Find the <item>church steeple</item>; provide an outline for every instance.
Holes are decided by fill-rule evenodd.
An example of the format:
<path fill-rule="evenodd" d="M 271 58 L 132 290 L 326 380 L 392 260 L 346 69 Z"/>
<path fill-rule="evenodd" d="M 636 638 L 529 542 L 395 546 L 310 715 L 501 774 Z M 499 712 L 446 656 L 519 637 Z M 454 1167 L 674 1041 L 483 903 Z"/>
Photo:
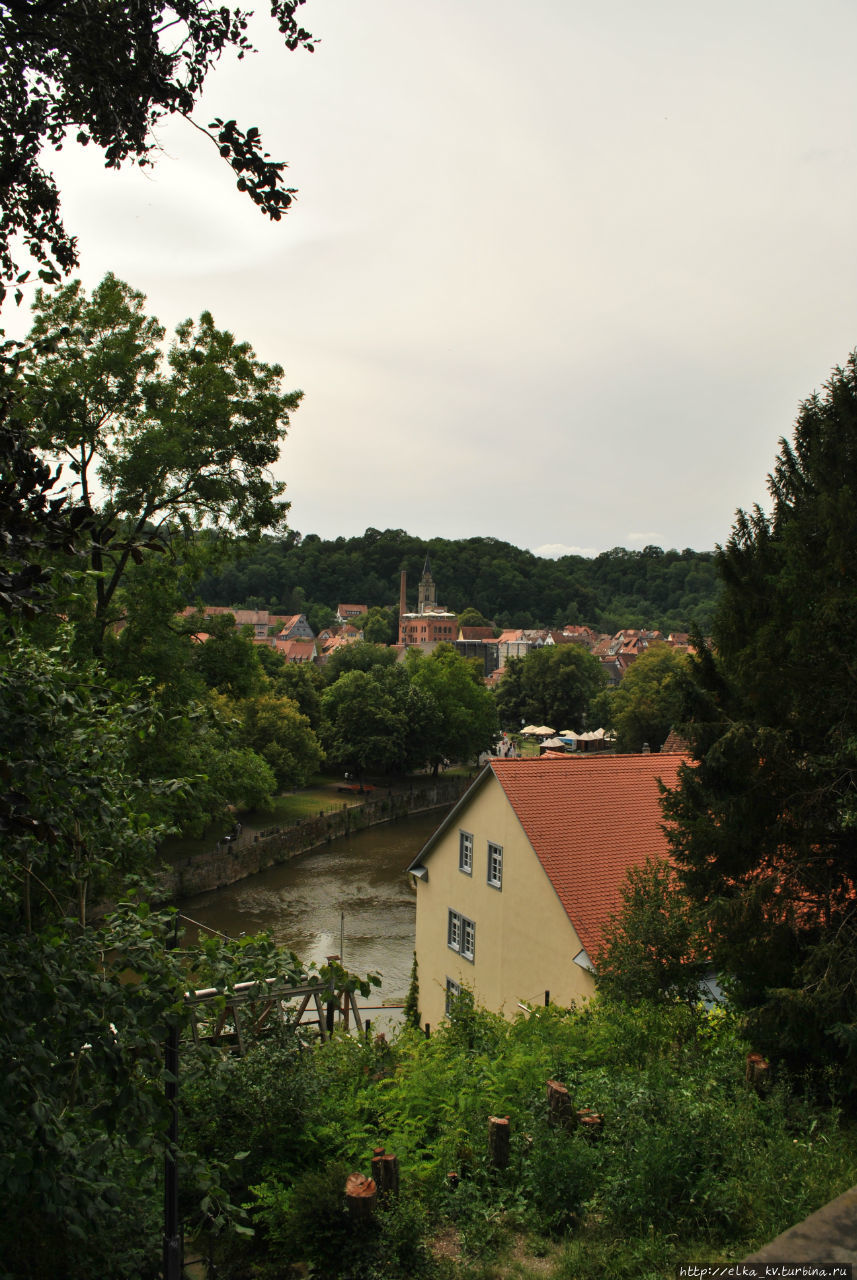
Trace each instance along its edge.
<path fill-rule="evenodd" d="M 423 572 L 418 589 L 418 613 L 423 614 L 428 611 L 437 610 L 436 587 L 431 574 L 430 556 L 427 551 Z"/>

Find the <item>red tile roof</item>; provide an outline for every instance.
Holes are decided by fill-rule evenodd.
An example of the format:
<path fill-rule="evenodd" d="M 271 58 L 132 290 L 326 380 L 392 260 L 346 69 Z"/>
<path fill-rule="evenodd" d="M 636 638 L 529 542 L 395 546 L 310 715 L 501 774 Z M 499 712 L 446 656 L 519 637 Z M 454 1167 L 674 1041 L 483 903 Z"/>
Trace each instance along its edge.
<path fill-rule="evenodd" d="M 605 923 L 621 904 L 621 888 L 628 870 L 651 857 L 668 858 L 669 848 L 663 826 L 658 778 L 668 787 L 676 786 L 679 765 L 688 758 L 681 754 L 658 754 L 582 757 L 544 756 L 539 759 L 495 760 L 490 764 L 591 960 L 597 956 Z"/>
<path fill-rule="evenodd" d="M 312 661 L 316 655 L 316 644 L 314 640 L 300 639 L 284 640 L 277 636 L 275 643 L 275 647 L 285 658 L 288 663 Z"/>
<path fill-rule="evenodd" d="M 474 627 L 459 626 L 459 635 L 462 640 L 481 640 L 494 641 L 494 630 L 491 626 L 485 627 L 472 626 Z"/>

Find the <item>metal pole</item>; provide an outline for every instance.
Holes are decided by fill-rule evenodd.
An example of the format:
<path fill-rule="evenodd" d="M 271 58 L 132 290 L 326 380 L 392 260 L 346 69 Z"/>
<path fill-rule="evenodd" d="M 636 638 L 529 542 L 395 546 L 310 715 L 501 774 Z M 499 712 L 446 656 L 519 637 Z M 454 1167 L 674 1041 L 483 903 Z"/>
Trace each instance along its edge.
<path fill-rule="evenodd" d="M 169 1027 L 164 1047 L 165 1085 L 165 1099 L 170 1109 L 168 1140 L 164 1160 L 164 1223 L 163 1246 L 163 1280 L 181 1280 L 182 1264 L 182 1246 L 179 1221 L 177 1156 L 178 1150 L 178 1082 L 179 1060 L 179 1028 L 177 1024 Z M 167 950 L 175 949 L 178 941 L 178 918 L 176 917 L 174 935 L 167 943 Z"/>
<path fill-rule="evenodd" d="M 341 911 L 340 916 L 340 961 L 344 964 L 344 911 Z"/>

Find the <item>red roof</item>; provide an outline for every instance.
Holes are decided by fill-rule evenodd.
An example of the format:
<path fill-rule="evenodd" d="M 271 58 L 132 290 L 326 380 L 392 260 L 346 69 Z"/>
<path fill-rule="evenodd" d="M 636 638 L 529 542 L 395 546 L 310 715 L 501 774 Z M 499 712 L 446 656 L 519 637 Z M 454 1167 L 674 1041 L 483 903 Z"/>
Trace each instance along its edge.
<path fill-rule="evenodd" d="M 688 759 L 684 754 L 653 754 L 580 757 L 544 756 L 539 759 L 494 760 L 490 764 L 591 960 L 597 956 L 605 923 L 621 904 L 621 890 L 628 870 L 645 862 L 647 858 L 669 858 L 669 847 L 663 825 L 658 779 L 671 788 L 676 785 L 679 765 Z"/>
<path fill-rule="evenodd" d="M 474 627 L 461 626 L 459 629 L 461 639 L 475 641 L 483 640 L 494 641 L 494 630 L 491 626 L 485 627 Z"/>
<path fill-rule="evenodd" d="M 316 654 L 316 645 L 314 640 L 300 639 L 284 640 L 276 636 L 275 645 L 277 651 L 281 653 L 288 663 L 312 661 Z"/>

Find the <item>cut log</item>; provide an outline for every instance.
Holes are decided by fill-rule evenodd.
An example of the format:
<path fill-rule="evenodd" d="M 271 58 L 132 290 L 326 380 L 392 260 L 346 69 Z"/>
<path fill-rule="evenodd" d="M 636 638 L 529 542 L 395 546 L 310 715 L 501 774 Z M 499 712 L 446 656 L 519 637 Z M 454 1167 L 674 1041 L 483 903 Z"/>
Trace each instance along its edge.
<path fill-rule="evenodd" d="M 577 1117 L 567 1087 L 555 1080 L 547 1080 L 548 1119 L 552 1127 L 570 1130 L 577 1124 Z"/>
<path fill-rule="evenodd" d="M 352 1217 L 356 1219 L 367 1219 L 373 1214 L 377 1197 L 377 1190 L 375 1181 L 358 1172 L 354 1172 L 348 1176 L 345 1186 L 345 1196 L 347 1209 Z"/>
<path fill-rule="evenodd" d="M 399 1193 L 399 1168 L 397 1155 L 386 1153 L 380 1159 L 381 1180 L 379 1184 L 379 1191 L 383 1199 L 392 1199 L 397 1197 Z"/>
<path fill-rule="evenodd" d="M 588 1108 L 582 1108 L 577 1111 L 577 1121 L 584 1135 L 591 1141 L 596 1141 L 602 1136 L 604 1125 L 604 1114 L 595 1113 Z"/>
<path fill-rule="evenodd" d="M 492 1117 L 488 1118 L 489 1134 L 489 1160 L 492 1166 L 497 1169 L 503 1169 L 507 1167 L 509 1162 L 510 1134 L 509 1117 Z"/>
<path fill-rule="evenodd" d="M 382 1185 L 382 1160 L 386 1150 L 382 1147 L 378 1147 L 373 1149 L 371 1164 L 372 1177 L 378 1187 Z"/>
<path fill-rule="evenodd" d="M 761 1091 L 767 1087 L 770 1082 L 770 1063 L 759 1052 L 749 1052 L 746 1059 L 745 1081 L 757 1091 Z"/>

